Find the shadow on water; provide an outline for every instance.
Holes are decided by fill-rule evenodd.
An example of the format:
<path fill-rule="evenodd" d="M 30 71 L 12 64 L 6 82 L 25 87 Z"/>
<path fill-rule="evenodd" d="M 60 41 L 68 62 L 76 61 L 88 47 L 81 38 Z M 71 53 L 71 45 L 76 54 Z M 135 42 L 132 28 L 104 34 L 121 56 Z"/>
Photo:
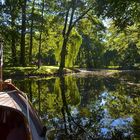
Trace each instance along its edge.
<path fill-rule="evenodd" d="M 140 110 L 140 73 L 122 72 L 124 73 L 118 73 L 114 75 L 104 76 L 96 76 L 91 74 L 87 75 L 71 75 L 63 77 L 52 78 L 48 80 L 38 79 L 34 80 L 32 79 L 18 80 L 14 80 L 15 85 L 27 93 L 30 99 L 44 123 L 48 129 L 47 136 L 49 140 L 108 140 L 140 140 L 140 116 L 139 118 Z"/>

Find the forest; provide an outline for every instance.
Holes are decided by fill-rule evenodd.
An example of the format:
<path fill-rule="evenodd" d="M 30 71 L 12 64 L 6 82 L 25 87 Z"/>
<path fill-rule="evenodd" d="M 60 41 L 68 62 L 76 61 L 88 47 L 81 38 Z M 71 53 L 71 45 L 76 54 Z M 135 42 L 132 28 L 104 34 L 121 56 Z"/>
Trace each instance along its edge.
<path fill-rule="evenodd" d="M 0 0 L 0 36 L 4 41 L 4 66 L 8 67 L 17 66 L 25 67 L 26 66 L 37 66 L 39 67 L 43 65 L 48 66 L 58 66 L 61 73 L 65 67 L 71 68 L 76 67 L 93 69 L 106 68 L 135 69 L 139 69 L 140 67 L 140 4 L 139 0 L 118 0 L 116 1 L 110 0 L 49 0 Z"/>

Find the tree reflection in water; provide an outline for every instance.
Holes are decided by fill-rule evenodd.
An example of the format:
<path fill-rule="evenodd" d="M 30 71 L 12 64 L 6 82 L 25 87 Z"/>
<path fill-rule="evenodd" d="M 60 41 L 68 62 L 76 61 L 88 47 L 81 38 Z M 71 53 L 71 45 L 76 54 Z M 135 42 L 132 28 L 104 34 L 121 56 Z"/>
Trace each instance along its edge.
<path fill-rule="evenodd" d="M 65 81 L 65 77 L 61 76 L 60 78 L 60 82 L 61 92 L 63 105 L 62 107 L 62 111 L 61 109 L 62 113 L 64 122 L 65 130 L 65 134 L 63 135 L 68 135 L 66 136 L 70 139 L 77 139 L 81 137 L 82 138 L 87 137 L 88 139 L 88 137 L 92 139 L 94 138 L 89 134 L 88 133 L 84 128 L 82 125 L 77 122 L 76 121 L 73 117 L 70 112 L 70 108 L 69 110 L 65 94 L 67 93 L 67 87 Z M 85 133 L 88 136 L 84 136 Z M 72 91 L 70 92 L 74 92 L 76 91 Z M 79 135 L 83 134 L 82 135 L 82 136 Z M 62 137 L 61 139 L 63 139 Z M 60 135 L 59 136 L 60 138 Z"/>
<path fill-rule="evenodd" d="M 121 73 L 110 77 L 100 76 L 97 77 L 95 76 L 69 76 L 54 78 L 47 80 L 39 79 L 33 80 L 29 80 L 29 79 L 21 81 L 14 81 L 16 85 L 20 88 L 21 87 L 24 92 L 28 93 L 34 106 L 37 110 L 43 120 L 44 124 L 48 127 L 48 131 L 47 135 L 49 140 L 59 139 L 62 140 L 74 139 L 79 140 L 88 140 L 92 139 L 99 140 L 119 140 L 140 139 L 140 120 L 139 116 L 140 112 L 140 99 L 139 74 L 131 73 Z"/>

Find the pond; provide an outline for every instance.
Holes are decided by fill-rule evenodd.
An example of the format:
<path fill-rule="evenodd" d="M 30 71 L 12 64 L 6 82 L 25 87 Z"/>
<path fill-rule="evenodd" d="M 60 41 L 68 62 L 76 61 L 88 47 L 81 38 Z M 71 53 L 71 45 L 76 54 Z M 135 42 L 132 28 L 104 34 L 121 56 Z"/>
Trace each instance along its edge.
<path fill-rule="evenodd" d="M 140 139 L 140 71 L 126 71 L 117 73 L 113 73 L 106 71 L 98 71 L 94 72 L 90 71 L 89 72 L 83 71 L 84 72 L 68 75 L 64 77 L 52 77 L 44 79 L 32 79 L 34 78 L 20 80 L 16 79 L 13 79 L 13 82 L 18 88 L 27 93 L 29 98 L 36 109 L 43 122 L 47 127 L 47 136 L 49 140 L 89 140 L 121 140 Z"/>

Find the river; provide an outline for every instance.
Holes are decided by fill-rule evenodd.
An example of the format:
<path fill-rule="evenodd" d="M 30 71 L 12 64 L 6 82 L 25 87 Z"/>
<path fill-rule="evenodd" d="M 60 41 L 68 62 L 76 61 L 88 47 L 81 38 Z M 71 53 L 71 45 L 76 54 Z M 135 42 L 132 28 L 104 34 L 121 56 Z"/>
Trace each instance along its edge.
<path fill-rule="evenodd" d="M 91 140 L 89 139 L 98 140 L 127 140 L 139 138 L 140 139 L 140 79 L 140 71 L 130 71 L 116 72 L 114 73 L 106 71 L 84 71 L 80 73 L 66 75 L 65 77 L 34 78 L 18 79 L 13 79 L 13 82 L 16 86 L 27 94 L 33 105 L 36 109 L 45 126 L 47 127 L 47 136 L 49 140 Z"/>

